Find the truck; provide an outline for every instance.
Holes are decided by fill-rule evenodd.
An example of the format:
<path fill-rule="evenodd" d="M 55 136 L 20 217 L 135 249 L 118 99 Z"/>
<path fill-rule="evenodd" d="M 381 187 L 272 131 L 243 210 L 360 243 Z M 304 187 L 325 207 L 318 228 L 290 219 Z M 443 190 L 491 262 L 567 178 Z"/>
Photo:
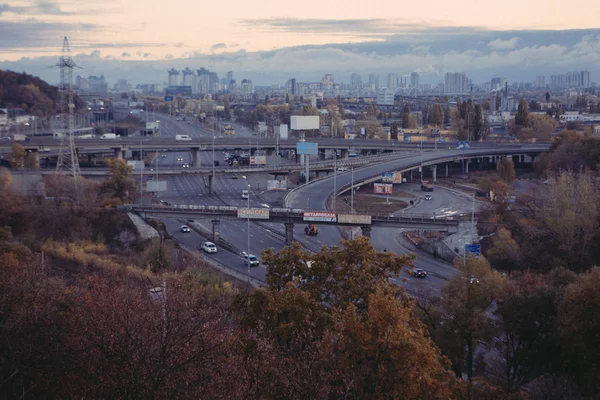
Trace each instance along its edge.
<path fill-rule="evenodd" d="M 433 183 L 429 181 L 421 181 L 421 190 L 424 191 L 429 192 L 433 192 Z"/>
<path fill-rule="evenodd" d="M 182 135 L 176 135 L 175 139 L 178 141 L 191 141 L 192 139 L 189 135 L 185 135 L 181 134 Z"/>
<path fill-rule="evenodd" d="M 305 227 L 305 234 L 309 236 L 314 236 L 318 235 L 318 229 L 315 224 L 310 224 Z"/>
<path fill-rule="evenodd" d="M 28 137 L 24 134 L 13 134 L 12 136 L 12 140 L 18 142 L 29 142 L 29 137 Z"/>
<path fill-rule="evenodd" d="M 234 135 L 235 133 L 235 131 L 232 125 L 227 125 L 224 127 L 224 131 L 225 135 Z"/>
<path fill-rule="evenodd" d="M 104 139 L 102 140 L 109 139 L 116 139 L 117 137 L 118 136 L 114 133 L 105 133 L 100 136 L 100 139 Z"/>

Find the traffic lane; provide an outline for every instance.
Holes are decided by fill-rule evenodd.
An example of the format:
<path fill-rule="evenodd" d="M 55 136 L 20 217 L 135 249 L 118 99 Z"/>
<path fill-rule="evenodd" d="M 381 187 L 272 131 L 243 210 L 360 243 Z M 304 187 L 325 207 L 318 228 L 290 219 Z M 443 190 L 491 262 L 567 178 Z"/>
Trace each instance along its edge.
<path fill-rule="evenodd" d="M 407 190 L 420 197 L 423 201 L 412 209 L 410 212 L 422 214 L 430 214 L 441 217 L 445 217 L 467 213 L 471 212 L 473 208 L 473 200 L 465 195 L 457 193 L 453 191 L 436 185 L 433 192 L 425 192 L 420 190 L 420 185 L 416 184 L 402 184 L 401 189 Z M 475 206 L 476 210 L 480 207 L 480 203 L 476 202 Z M 424 200 L 427 195 L 431 195 L 431 200 Z"/>
<path fill-rule="evenodd" d="M 225 249 L 218 247 L 217 253 L 204 253 L 201 248 L 203 241 L 212 241 L 193 230 L 187 233 L 180 232 L 180 226 L 185 224 L 179 220 L 166 218 L 161 220 L 165 223 L 167 231 L 174 239 L 188 247 L 197 250 L 202 253 L 204 257 L 213 259 L 230 268 L 240 273 L 263 282 L 265 281 L 266 270 L 265 266 L 255 267 L 248 269 L 241 255 L 230 252 Z"/>

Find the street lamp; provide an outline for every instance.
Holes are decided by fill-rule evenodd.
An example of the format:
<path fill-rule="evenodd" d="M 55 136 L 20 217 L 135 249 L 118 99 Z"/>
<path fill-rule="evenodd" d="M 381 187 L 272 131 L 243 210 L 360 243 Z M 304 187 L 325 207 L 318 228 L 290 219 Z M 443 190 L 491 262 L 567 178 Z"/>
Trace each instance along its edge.
<path fill-rule="evenodd" d="M 250 205 L 250 190 L 248 190 L 247 205 L 247 252 L 246 259 L 248 275 L 250 278 L 250 222 L 250 211 L 249 213 Z M 242 177 L 246 182 L 248 188 L 251 189 L 251 185 L 248 183 L 247 178 L 246 176 L 242 175 Z"/>

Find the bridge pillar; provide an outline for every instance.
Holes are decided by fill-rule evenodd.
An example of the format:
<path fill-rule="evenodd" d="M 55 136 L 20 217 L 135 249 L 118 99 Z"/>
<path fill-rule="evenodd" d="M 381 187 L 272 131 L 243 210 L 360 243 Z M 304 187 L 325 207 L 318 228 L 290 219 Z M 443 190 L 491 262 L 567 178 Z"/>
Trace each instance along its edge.
<path fill-rule="evenodd" d="M 195 168 L 199 168 L 201 165 L 200 148 L 196 147 L 195 148 L 191 148 L 192 154 L 192 161 L 193 165 Z"/>
<path fill-rule="evenodd" d="M 365 226 L 361 226 L 360 229 L 361 227 L 362 236 L 364 236 L 370 238 L 371 234 L 371 226 L 367 226 L 369 225 Z"/>
<path fill-rule="evenodd" d="M 413 179 L 413 170 L 410 170 L 410 180 L 412 183 Z"/>
<path fill-rule="evenodd" d="M 269 156 L 274 156 L 275 154 L 275 149 L 271 148 L 267 148 L 269 149 L 266 149 L 266 155 Z"/>
<path fill-rule="evenodd" d="M 114 148 L 114 157 L 118 159 L 122 159 L 126 157 L 124 157 L 125 152 L 126 151 L 121 148 Z"/>
<path fill-rule="evenodd" d="M 466 159 L 468 160 L 465 160 L 465 173 L 467 174 L 469 173 L 469 169 L 470 159 Z"/>
<path fill-rule="evenodd" d="M 294 240 L 294 223 L 289 222 L 285 222 L 287 223 L 284 223 L 285 227 L 285 238 L 286 244 L 291 244 Z"/>
<path fill-rule="evenodd" d="M 449 174 L 449 163 L 446 163 L 445 166 L 445 177 L 448 178 Z"/>
<path fill-rule="evenodd" d="M 212 223 L 212 240 L 215 241 L 220 234 L 219 225 L 220 227 L 220 220 L 216 219 L 215 219 L 211 221 Z"/>
<path fill-rule="evenodd" d="M 433 182 L 436 182 L 437 180 L 437 165 L 434 165 L 430 167 L 432 171 L 432 178 Z"/>
<path fill-rule="evenodd" d="M 531 162 L 532 168 L 535 168 L 536 166 L 536 156 L 534 155 L 529 156 L 531 157 Z"/>
<path fill-rule="evenodd" d="M 326 158 L 326 154 L 325 149 L 319 149 L 318 152 L 318 156 L 319 160 L 325 160 Z"/>
<path fill-rule="evenodd" d="M 349 157 L 349 150 L 345 149 L 341 149 L 340 152 L 341 150 L 341 159 L 348 159 Z"/>
<path fill-rule="evenodd" d="M 208 180 L 209 194 L 211 197 L 214 193 L 214 188 L 213 175 L 208 175 Z"/>

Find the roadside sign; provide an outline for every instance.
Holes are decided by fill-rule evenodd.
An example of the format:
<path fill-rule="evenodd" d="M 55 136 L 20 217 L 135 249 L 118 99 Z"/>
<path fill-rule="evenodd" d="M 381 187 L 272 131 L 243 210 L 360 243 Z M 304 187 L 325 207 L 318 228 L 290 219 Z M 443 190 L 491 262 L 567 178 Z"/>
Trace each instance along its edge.
<path fill-rule="evenodd" d="M 296 145 L 296 150 L 297 154 L 302 154 L 317 155 L 318 153 L 318 144 L 316 143 L 298 142 Z"/>
<path fill-rule="evenodd" d="M 456 149 L 470 149 L 470 143 L 465 141 L 466 142 L 458 142 L 457 145 Z"/>
<path fill-rule="evenodd" d="M 164 99 L 164 101 L 171 102 L 169 101 L 173 101 L 173 96 L 165 96 Z"/>
<path fill-rule="evenodd" d="M 389 183 L 393 183 L 394 177 L 394 173 L 392 172 L 383 172 L 382 175 L 382 182 Z"/>
<path fill-rule="evenodd" d="M 336 213 L 334 212 L 304 212 L 303 219 L 304 221 L 321 222 L 336 222 Z"/>
<path fill-rule="evenodd" d="M 254 219 L 269 219 L 269 209 L 263 208 L 237 208 L 237 218 L 249 219 L 247 218 Z"/>
<path fill-rule="evenodd" d="M 465 252 L 469 252 L 473 254 L 478 257 L 480 256 L 481 250 L 481 245 L 479 244 L 465 244 Z"/>
<path fill-rule="evenodd" d="M 393 185 L 391 184 L 375 183 L 374 186 L 374 193 L 379 194 L 392 194 L 392 189 Z"/>
<path fill-rule="evenodd" d="M 336 222 L 343 224 L 369 225 L 371 225 L 371 215 L 346 214 L 337 214 L 338 221 Z"/>

